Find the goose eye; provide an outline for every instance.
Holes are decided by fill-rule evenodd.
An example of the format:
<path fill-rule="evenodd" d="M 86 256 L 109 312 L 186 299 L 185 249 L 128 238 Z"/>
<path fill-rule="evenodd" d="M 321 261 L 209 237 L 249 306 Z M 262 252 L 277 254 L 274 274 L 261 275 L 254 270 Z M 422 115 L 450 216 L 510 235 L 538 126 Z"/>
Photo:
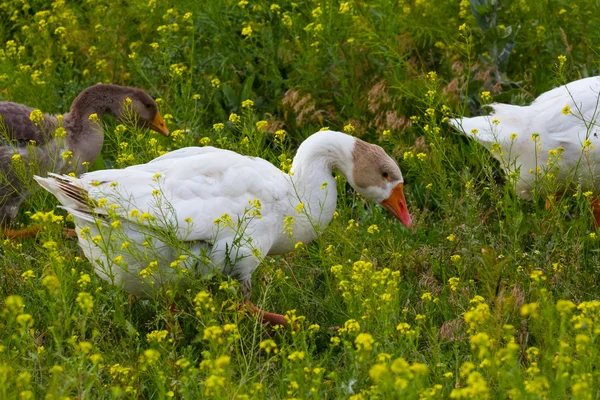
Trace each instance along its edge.
<path fill-rule="evenodd" d="M 389 178 L 389 174 L 386 172 L 384 172 L 383 171 L 382 176 L 384 179 L 388 179 Z"/>

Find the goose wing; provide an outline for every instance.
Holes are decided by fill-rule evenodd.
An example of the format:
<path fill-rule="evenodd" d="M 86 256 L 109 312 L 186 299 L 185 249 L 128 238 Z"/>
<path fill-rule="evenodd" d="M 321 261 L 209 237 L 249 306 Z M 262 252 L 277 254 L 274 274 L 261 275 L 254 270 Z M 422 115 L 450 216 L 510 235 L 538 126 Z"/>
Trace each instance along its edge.
<path fill-rule="evenodd" d="M 243 156 L 233 152 L 211 148 L 187 148 L 165 155 L 148 163 L 127 168 L 123 170 L 103 170 L 85 174 L 80 179 L 55 175 L 49 178 L 35 178 L 39 183 L 56 196 L 65 208 L 90 215 L 107 215 L 112 209 L 122 218 L 132 223 L 141 224 L 153 223 L 160 228 L 174 230 L 180 239 L 188 241 L 197 240 L 209 241 L 214 238 L 215 220 L 226 214 L 234 221 L 247 215 L 256 217 L 264 215 L 268 218 L 276 213 L 278 201 L 288 194 L 288 182 L 283 173 L 265 160 Z M 256 210 L 255 198 L 260 204 L 260 210 Z"/>

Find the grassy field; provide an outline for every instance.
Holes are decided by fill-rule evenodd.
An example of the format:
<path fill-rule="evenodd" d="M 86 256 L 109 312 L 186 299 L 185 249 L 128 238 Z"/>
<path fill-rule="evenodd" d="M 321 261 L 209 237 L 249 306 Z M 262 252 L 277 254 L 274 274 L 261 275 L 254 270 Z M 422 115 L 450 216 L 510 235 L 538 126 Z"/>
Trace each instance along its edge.
<path fill-rule="evenodd" d="M 481 114 L 490 100 L 524 105 L 556 85 L 600 73 L 600 5 L 590 0 L 461 0 L 287 1 L 69 1 L 9 0 L 0 5 L 0 99 L 23 103 L 51 113 L 66 112 L 80 90 L 99 82 L 138 86 L 155 97 L 172 133 L 171 138 L 125 128 L 107 117 L 104 152 L 92 169 L 119 168 L 148 161 L 164 152 L 186 146 L 212 145 L 267 159 L 286 170 L 300 141 L 323 127 L 344 131 L 382 146 L 400 162 L 415 229 L 409 232 L 380 207 L 364 201 L 339 178 L 338 215 L 319 239 L 285 256 L 267 258 L 253 276 L 253 301 L 267 310 L 284 313 L 297 323 L 287 329 L 271 329 L 240 310 L 239 284 L 222 276 L 195 280 L 192 288 L 182 293 L 165 292 L 150 301 L 135 299 L 97 277 L 75 242 L 62 237 L 61 228 L 72 224 L 50 194 L 39 190 L 24 204 L 17 224 L 42 223 L 45 228 L 34 241 L 0 243 L 0 399 L 151 398 L 291 398 L 412 399 L 437 398 L 591 399 L 600 397 L 600 361 L 599 240 L 586 196 L 567 195 L 547 210 L 544 199 L 520 200 L 488 151 L 454 132 L 446 122 L 448 117 Z M 241 107 L 250 98 L 253 107 Z"/>

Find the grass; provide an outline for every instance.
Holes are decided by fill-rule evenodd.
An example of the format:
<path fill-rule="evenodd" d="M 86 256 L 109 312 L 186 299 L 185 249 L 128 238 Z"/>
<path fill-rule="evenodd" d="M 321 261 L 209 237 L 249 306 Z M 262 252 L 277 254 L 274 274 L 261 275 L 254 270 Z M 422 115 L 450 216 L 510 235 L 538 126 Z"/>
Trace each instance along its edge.
<path fill-rule="evenodd" d="M 380 207 L 366 202 L 339 179 L 338 215 L 318 240 L 287 255 L 267 258 L 253 276 L 253 301 L 271 311 L 286 312 L 296 325 L 286 330 L 266 328 L 237 308 L 241 300 L 238 283 L 219 275 L 208 281 L 197 277 L 186 291 L 163 293 L 152 300 L 138 300 L 98 278 L 73 241 L 62 238 L 61 227 L 70 223 L 51 196 L 39 190 L 23 205 L 17 224 L 42 223 L 45 228 L 34 241 L 0 243 L 0 398 L 402 398 L 597 398 L 600 387 L 598 336 L 600 324 L 598 236 L 585 195 L 564 197 L 548 210 L 542 197 L 530 202 L 520 200 L 489 153 L 475 143 L 455 134 L 445 121 L 447 117 L 482 113 L 483 105 L 491 100 L 523 105 L 558 84 L 598 74 L 600 14 L 594 1 L 515 1 L 429 1 L 208 1 L 55 2 L 8 0 L 0 6 L 0 99 L 23 103 L 51 113 L 66 112 L 77 93 L 93 83 L 106 82 L 142 87 L 155 97 L 173 135 L 169 138 L 125 128 L 107 119 L 104 155 L 92 168 L 119 168 L 147 161 L 166 151 L 193 145 L 213 145 L 264 158 L 287 169 L 299 142 L 322 127 L 343 130 L 382 146 L 398 160 L 405 176 L 407 199 L 417 229 L 408 232 Z M 241 107 L 250 98 L 254 107 Z"/>

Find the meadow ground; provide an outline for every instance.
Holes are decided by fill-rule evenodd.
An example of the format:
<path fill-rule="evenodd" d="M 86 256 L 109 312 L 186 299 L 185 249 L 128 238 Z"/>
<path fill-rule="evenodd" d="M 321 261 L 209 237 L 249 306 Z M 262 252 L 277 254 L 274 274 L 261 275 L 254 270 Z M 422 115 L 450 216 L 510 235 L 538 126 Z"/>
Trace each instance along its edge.
<path fill-rule="evenodd" d="M 124 128 L 107 118 L 104 154 L 91 169 L 119 168 L 143 162 L 179 147 L 212 145 L 267 159 L 286 170 L 300 141 L 323 127 L 345 131 L 382 146 L 400 162 L 415 229 L 409 232 L 380 207 L 366 203 L 339 178 L 338 214 L 321 238 L 285 256 L 267 258 L 253 276 L 253 301 L 266 309 L 287 314 L 295 323 L 288 329 L 269 329 L 237 309 L 242 297 L 235 282 L 219 275 L 208 281 L 198 278 L 184 293 L 165 292 L 150 301 L 136 300 L 98 278 L 73 241 L 61 237 L 61 227 L 70 223 L 52 196 L 40 190 L 24 204 L 17 223 L 45 225 L 36 240 L 0 243 L 0 399 L 149 398 L 470 398 L 597 398 L 600 388 L 599 242 L 585 192 L 564 197 L 547 210 L 544 197 L 522 202 L 487 151 L 451 131 L 447 117 L 479 114 L 491 100 L 523 105 L 555 85 L 598 73 L 600 12 L 597 2 L 582 0 L 432 1 L 205 1 L 66 1 L 10 0 L 0 3 L 0 98 L 27 104 L 47 112 L 66 112 L 79 90 L 101 81 L 146 88 L 156 99 L 172 133 L 170 138 Z"/>

